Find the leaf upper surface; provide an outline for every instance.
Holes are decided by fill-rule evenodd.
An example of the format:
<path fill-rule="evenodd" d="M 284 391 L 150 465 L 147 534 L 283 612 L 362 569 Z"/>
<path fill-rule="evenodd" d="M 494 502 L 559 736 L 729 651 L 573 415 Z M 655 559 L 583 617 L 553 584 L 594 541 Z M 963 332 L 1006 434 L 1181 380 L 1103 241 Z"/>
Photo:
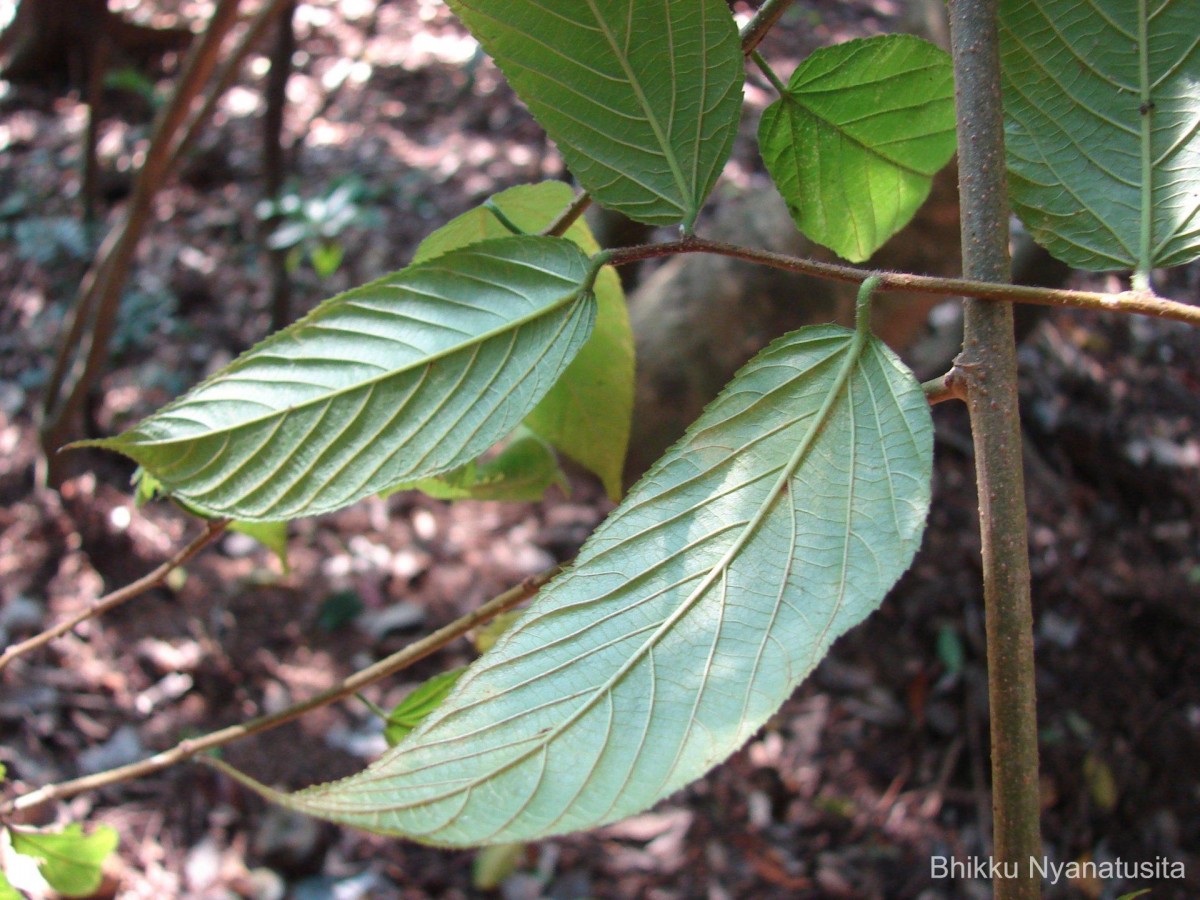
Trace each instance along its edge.
<path fill-rule="evenodd" d="M 1001 0 L 1000 26 L 1009 188 L 1013 208 L 1037 241 L 1060 259 L 1076 267 L 1093 270 L 1133 268 L 1147 274 L 1151 268 L 1181 264 L 1200 255 L 1200 8 L 1194 0 L 1086 0 Z"/>
<path fill-rule="evenodd" d="M 706 772 L 749 739 L 819 661 L 835 638 L 870 613 L 910 563 L 922 536 L 929 503 L 932 450 L 931 418 L 920 386 L 882 343 L 829 325 L 785 335 L 746 366 L 675 447 L 664 456 L 585 545 L 574 567 L 543 590 L 523 617 L 462 677 L 451 696 L 405 740 L 359 775 L 283 798 L 288 805 L 322 818 L 439 844 L 458 845 L 526 840 L 595 826 L 636 813 Z"/>
<path fill-rule="evenodd" d="M 117 437 L 90 443 L 130 455 L 161 483 L 165 491 L 206 513 L 248 521 L 275 521 L 334 510 L 403 481 L 413 481 L 463 465 L 513 430 L 550 388 L 589 335 L 595 316 L 591 262 L 570 240 L 514 236 L 451 252 L 331 299 L 292 326 L 272 336 L 184 396 Z"/>
<path fill-rule="evenodd" d="M 910 220 L 931 189 L 933 175 L 948 162 L 956 146 L 952 63 L 946 52 L 911 35 L 888 35 L 851 41 L 815 51 L 791 76 L 786 94 L 765 110 L 758 132 L 762 156 L 800 231 L 853 262 L 865 260 Z"/>
<path fill-rule="evenodd" d="M 558 146 L 573 174 L 601 203 L 638 220 L 654 224 L 691 224 L 729 156 L 740 112 L 744 64 L 737 29 L 724 0 L 665 0 L 649 3 L 638 0 L 449 0 L 450 6 L 499 65 L 516 91 Z"/>

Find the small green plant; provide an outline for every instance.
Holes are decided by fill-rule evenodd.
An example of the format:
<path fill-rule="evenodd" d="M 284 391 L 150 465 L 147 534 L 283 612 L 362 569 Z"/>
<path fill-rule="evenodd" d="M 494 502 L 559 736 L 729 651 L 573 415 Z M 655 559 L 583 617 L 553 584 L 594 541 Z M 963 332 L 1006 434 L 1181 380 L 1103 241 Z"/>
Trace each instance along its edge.
<path fill-rule="evenodd" d="M 288 250 L 286 265 L 288 272 L 294 275 L 307 260 L 319 278 L 325 279 L 336 273 L 343 262 L 346 248 L 343 239 L 347 231 L 354 228 L 367 229 L 379 226 L 379 213 L 371 205 L 374 199 L 371 191 L 363 179 L 356 175 L 349 175 L 335 180 L 323 194 L 306 199 L 295 190 L 287 191 L 278 199 L 261 201 L 255 209 L 260 221 L 276 223 L 266 242 L 272 250 Z"/>
<path fill-rule="evenodd" d="M 614 267 L 649 258 L 706 251 L 860 284 L 855 329 L 818 325 L 781 336 L 742 369 L 681 440 L 635 485 L 562 574 L 536 580 L 435 638 L 442 641 L 536 590 L 532 605 L 467 672 L 430 683 L 403 715 L 410 732 L 362 774 L 286 796 L 216 764 L 277 802 L 329 820 L 440 845 L 508 844 L 591 827 L 636 813 L 702 775 L 734 752 L 772 715 L 839 636 L 877 608 L 919 548 L 930 504 L 933 400 L 966 399 L 976 428 L 988 608 L 997 858 L 1022 864 L 1039 850 L 1031 627 L 1010 300 L 1163 315 L 1200 325 L 1198 310 L 1153 296 L 1151 270 L 1200 256 L 1200 136 L 1182 124 L 1196 119 L 1194 9 L 1182 2 L 1090 13 L 1065 0 L 1012 0 L 1001 5 L 951 3 L 955 56 L 903 35 L 855 41 L 811 55 L 785 83 L 754 52 L 787 3 L 768 0 L 740 34 L 724 0 L 591 0 L 548 8 L 531 0 L 451 0 L 451 5 L 556 142 L 586 193 L 574 198 L 563 184 L 526 185 L 500 194 L 429 236 L 409 267 L 331 299 L 123 435 L 89 443 L 130 455 L 177 501 L 212 519 L 201 546 L 229 522 L 276 523 L 414 486 L 451 496 L 484 496 L 507 483 L 539 490 L 555 480 L 547 446 L 578 461 L 618 496 L 632 394 L 632 342 Z M 912 215 L 959 140 L 967 280 L 873 272 L 704 240 L 699 216 L 729 154 L 740 117 L 745 56 L 751 56 L 780 94 L 758 132 L 764 161 L 800 229 L 850 260 L 865 260 Z M 923 387 L 870 329 L 874 293 L 914 289 L 969 296 L 965 352 L 951 373 Z M 1037 240 L 1079 268 L 1132 268 L 1135 291 L 1112 295 L 1007 286 L 1005 166 L 1015 207 Z M 358 216 L 360 196 L 347 181 L 318 202 L 293 198 L 265 212 L 286 217 L 272 242 L 334 269 L 341 253 L 313 257 Z M 614 251 L 600 249 L 577 218 L 591 199 L 647 224 L 679 226 L 680 240 Z M 319 698 L 326 703 L 416 657 L 416 648 Z M 1033 875 L 997 883 L 997 897 L 1036 896 Z M 14 809 L 94 785 L 95 779 L 18 797 Z M 155 767 L 220 744 L 217 734 L 156 759 Z M 962 653 L 949 629 L 939 648 L 949 667 Z M 1069 91 L 1054 67 L 1071 66 Z"/>

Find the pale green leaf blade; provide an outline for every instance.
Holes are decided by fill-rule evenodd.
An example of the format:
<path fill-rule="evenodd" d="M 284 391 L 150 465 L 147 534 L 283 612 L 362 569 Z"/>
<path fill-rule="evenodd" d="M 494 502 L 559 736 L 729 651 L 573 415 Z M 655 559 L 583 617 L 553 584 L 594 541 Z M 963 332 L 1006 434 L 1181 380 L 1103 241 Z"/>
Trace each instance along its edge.
<path fill-rule="evenodd" d="M 400 702 L 387 716 L 384 734 L 389 746 L 394 746 L 407 735 L 423 720 L 436 709 L 450 692 L 461 676 L 466 671 L 465 667 L 458 667 L 438 674 L 425 681 Z"/>
<path fill-rule="evenodd" d="M 265 547 L 275 555 L 285 573 L 290 570 L 288 559 L 288 530 L 286 522 L 254 522 L 232 521 L 229 526 L 229 530 L 243 534 L 251 538 Z"/>
<path fill-rule="evenodd" d="M 611 499 L 618 500 L 622 492 L 622 478 L 631 425 L 634 387 L 634 345 L 625 298 L 618 275 L 610 266 L 601 269 L 594 287 L 597 305 L 596 320 L 591 336 L 547 395 L 526 418 L 526 424 L 557 449 L 599 477 Z M 551 224 L 574 197 L 570 186 L 556 181 L 515 187 L 494 195 L 489 202 L 459 216 L 427 237 L 418 248 L 413 262 L 420 262 L 480 240 L 508 235 L 510 231 L 489 207 L 495 206 L 516 228 L 535 234 Z M 564 234 L 590 255 L 600 249 L 585 221 L 580 218 Z"/>
<path fill-rule="evenodd" d="M 588 337 L 595 317 L 594 264 L 571 242 L 560 238 L 512 237 L 459 249 L 333 298 L 293 325 L 269 338 L 184 396 L 117 437 L 90 443 L 130 455 L 163 485 L 164 491 L 205 513 L 247 521 L 276 521 L 331 511 L 399 483 L 434 475 L 466 463 L 515 428 L 547 392 Z"/>
<path fill-rule="evenodd" d="M 568 484 L 553 452 L 541 438 L 522 427 L 498 453 L 469 463 L 465 466 L 441 475 L 398 486 L 384 493 L 384 497 L 398 490 L 418 490 L 437 499 L 452 500 L 468 499 L 516 502 L 539 501 L 553 484 L 567 490 Z"/>
<path fill-rule="evenodd" d="M 1152 268 L 1184 264 L 1200 255 L 1200 8 L 1194 0 L 1157 0 L 1141 4 L 1122 0 L 1001 0 L 1000 25 L 1009 189 L 1012 206 L 1035 240 L 1064 262 L 1088 270 L 1133 268 L 1146 277 Z"/>
<path fill-rule="evenodd" d="M 9 829 L 13 848 L 16 852 L 42 860 L 39 867 L 43 877 L 54 890 L 67 897 L 86 897 L 95 892 L 102 880 L 102 867 L 105 860 L 118 846 L 119 840 L 117 832 L 109 826 L 101 825 L 94 828 L 91 834 L 85 835 L 78 824 L 71 824 L 60 832 L 33 832 Z"/>
<path fill-rule="evenodd" d="M 681 222 L 690 226 L 729 156 L 740 112 L 743 60 L 736 26 L 724 0 L 663 0 L 651 3 L 622 0 L 578 0 L 568 3 L 539 0 L 449 0 L 450 6 L 504 72 L 512 86 L 558 146 L 574 176 L 602 203 L 637 220 L 664 226 Z"/>
<path fill-rule="evenodd" d="M 334 821 L 439 844 L 460 845 L 528 840 L 595 826 L 636 813 L 708 771 L 753 734 L 822 658 L 835 638 L 871 612 L 910 563 L 924 530 L 930 496 L 932 429 L 928 406 L 919 384 L 880 341 L 822 325 L 784 336 L 756 357 L 636 487 L 584 547 L 574 567 L 543 590 L 526 613 L 461 679 L 452 694 L 408 738 L 359 775 L 279 799 L 298 809 Z"/>
<path fill-rule="evenodd" d="M 11 884 L 4 871 L 0 870 L 0 900 L 22 900 L 21 896 Z"/>
<path fill-rule="evenodd" d="M 913 36 L 896 34 L 856 40 L 815 51 L 793 72 L 786 94 L 764 111 L 759 130 L 759 145 L 765 164 L 801 232 L 853 262 L 867 259 L 910 220 L 931 190 L 933 175 L 949 161 L 956 145 L 952 61 L 942 49 Z"/>

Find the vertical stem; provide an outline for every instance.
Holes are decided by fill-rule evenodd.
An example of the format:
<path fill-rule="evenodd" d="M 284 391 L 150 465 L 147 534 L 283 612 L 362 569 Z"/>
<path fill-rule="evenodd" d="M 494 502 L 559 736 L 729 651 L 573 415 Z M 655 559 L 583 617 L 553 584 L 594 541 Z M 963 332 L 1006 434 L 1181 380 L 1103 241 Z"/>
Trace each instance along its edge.
<path fill-rule="evenodd" d="M 957 364 L 964 377 L 974 441 L 980 509 L 987 639 L 993 796 L 994 857 L 1008 877 L 997 878 L 994 888 L 997 900 L 1040 897 L 1040 884 L 1028 861 L 1041 855 L 1031 598 L 1012 306 L 970 298 L 965 300 L 964 348 Z M 961 227 L 964 275 L 972 279 L 1006 282 L 1010 277 L 997 16 L 997 0 L 950 0 L 950 15 L 957 102 Z"/>
<path fill-rule="evenodd" d="M 292 58 L 295 48 L 294 20 L 296 4 L 293 0 L 285 0 L 270 57 L 270 68 L 265 88 L 266 110 L 263 121 L 263 164 L 266 196 L 274 202 L 280 199 L 289 161 L 284 146 L 283 125 L 287 99 L 286 90 L 292 71 Z M 268 248 L 270 267 L 270 330 L 275 331 L 284 327 L 291 319 L 291 279 L 286 267 L 287 250 Z M 279 216 L 262 223 L 262 232 L 266 237 L 279 225 Z"/>
<path fill-rule="evenodd" d="M 67 331 L 62 336 L 43 405 L 45 419 L 41 431 L 43 457 L 49 469 L 54 470 L 55 452 L 67 441 L 78 436 L 78 423 L 87 394 L 103 368 L 116 322 L 120 296 L 141 235 L 150 221 L 153 201 L 168 172 L 174 140 L 186 120 L 192 102 L 202 90 L 218 61 L 222 39 L 236 21 L 238 0 L 220 0 L 203 38 L 193 47 L 170 103 L 158 114 L 146 158 L 134 183 L 134 191 L 123 220 L 102 242 L 92 267 L 83 280 Z M 49 481 L 57 480 L 51 470 Z"/>

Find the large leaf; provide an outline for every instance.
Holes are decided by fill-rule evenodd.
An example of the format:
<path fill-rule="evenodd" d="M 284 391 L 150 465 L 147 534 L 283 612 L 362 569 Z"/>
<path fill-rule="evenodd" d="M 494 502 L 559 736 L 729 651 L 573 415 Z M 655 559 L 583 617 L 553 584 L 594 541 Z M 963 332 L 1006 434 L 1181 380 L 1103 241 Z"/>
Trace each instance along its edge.
<path fill-rule="evenodd" d="M 505 73 L 508 80 L 558 146 L 575 176 L 602 203 L 640 221 L 665 225 L 682 221 L 689 227 L 729 156 L 740 112 L 743 60 L 737 30 L 724 0 L 571 0 L 449 0 L 449 4 Z"/>
<path fill-rule="evenodd" d="M 622 491 L 622 474 L 629 437 L 633 403 L 634 347 L 624 295 L 618 275 L 611 267 L 603 267 L 596 279 L 594 290 L 598 307 L 593 333 L 553 387 L 526 419 L 526 424 L 555 447 L 599 477 L 611 499 L 619 499 Z M 511 233 L 494 210 L 523 232 L 536 233 L 551 224 L 574 197 L 567 184 L 555 181 L 514 187 L 491 197 L 488 203 L 462 214 L 427 237 L 418 248 L 413 262 L 419 262 L 483 239 L 500 237 Z M 586 223 L 581 218 L 563 235 L 592 255 L 600 249 Z"/>
<path fill-rule="evenodd" d="M 798 227 L 805 235 L 853 262 L 865 260 L 911 219 L 930 191 L 933 175 L 949 161 L 956 144 L 952 61 L 944 50 L 910 35 L 888 35 L 852 41 L 815 51 L 795 70 L 782 97 L 766 109 L 760 122 L 759 140 L 762 156 Z"/>
<path fill-rule="evenodd" d="M 399 483 L 434 475 L 466 463 L 515 428 L 545 394 L 588 337 L 596 312 L 591 288 L 596 268 L 572 242 L 560 238 L 510 237 L 451 252 L 326 301 L 307 317 L 264 341 L 192 391 L 116 438 L 92 442 L 135 458 L 171 494 L 207 513 L 248 521 L 273 521 L 331 511 Z"/>
<path fill-rule="evenodd" d="M 103 861 L 118 847 L 119 839 L 116 830 L 104 825 L 96 826 L 90 835 L 85 835 L 78 824 L 73 824 L 58 832 L 35 832 L 10 829 L 12 848 L 17 852 L 41 860 L 39 868 L 47 883 L 60 894 L 67 897 L 89 897 L 101 886 Z"/>
<path fill-rule="evenodd" d="M 757 356 L 635 488 L 583 548 L 574 567 L 543 590 L 527 612 L 461 679 L 452 694 L 410 736 L 361 774 L 279 799 L 298 809 L 334 821 L 440 844 L 457 845 L 525 840 L 600 825 L 644 809 L 724 760 L 760 727 L 824 655 L 835 638 L 873 611 L 910 562 L 922 537 L 930 496 L 933 427 L 921 387 L 879 340 L 832 326 L 818 326 L 783 337 Z"/>
<path fill-rule="evenodd" d="M 1010 194 L 1013 206 L 1035 240 L 1070 265 L 1091 270 L 1135 268 L 1143 278 L 1155 267 L 1180 264 L 1200 256 L 1200 7 L 1195 0 L 1158 0 L 1134 3 L 1128 0 L 1002 0 L 1000 25 Z"/>

